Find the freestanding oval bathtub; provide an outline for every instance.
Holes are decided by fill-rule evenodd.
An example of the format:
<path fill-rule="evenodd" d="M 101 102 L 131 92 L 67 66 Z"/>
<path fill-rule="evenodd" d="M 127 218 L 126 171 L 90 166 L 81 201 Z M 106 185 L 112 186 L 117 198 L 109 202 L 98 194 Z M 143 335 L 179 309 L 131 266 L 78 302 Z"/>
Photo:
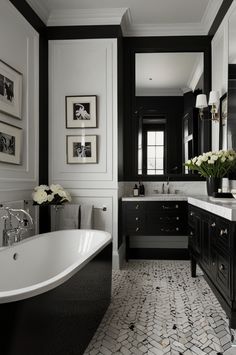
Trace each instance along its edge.
<path fill-rule="evenodd" d="M 64 230 L 34 236 L 12 246 L 0 250 L 0 311 L 3 328 L 1 335 L 1 354 L 8 355 L 23 355 L 27 354 L 42 355 L 82 355 L 96 330 L 110 302 L 111 295 L 112 251 L 111 234 L 95 230 Z"/>
<path fill-rule="evenodd" d="M 38 295 L 59 286 L 71 277 L 82 268 L 104 248 L 111 242 L 111 235 L 106 232 L 95 230 L 63 230 L 34 236 L 10 247 L 4 248 L 0 250 L 0 270 L 3 270 L 0 274 L 0 303 L 16 301 Z"/>

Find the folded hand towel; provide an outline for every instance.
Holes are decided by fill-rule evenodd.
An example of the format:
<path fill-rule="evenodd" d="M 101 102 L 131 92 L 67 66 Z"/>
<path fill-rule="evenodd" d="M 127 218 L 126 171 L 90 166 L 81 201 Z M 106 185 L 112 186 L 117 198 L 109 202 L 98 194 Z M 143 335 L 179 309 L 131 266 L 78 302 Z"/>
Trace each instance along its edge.
<path fill-rule="evenodd" d="M 66 204 L 63 209 L 60 210 L 60 215 L 58 219 L 58 224 L 59 230 L 70 229 L 78 229 L 79 227 L 79 205 L 71 204 Z"/>
<path fill-rule="evenodd" d="M 81 206 L 80 204 L 80 221 L 79 228 L 82 229 L 92 229 L 93 227 L 93 205 L 86 205 L 82 204 Z"/>

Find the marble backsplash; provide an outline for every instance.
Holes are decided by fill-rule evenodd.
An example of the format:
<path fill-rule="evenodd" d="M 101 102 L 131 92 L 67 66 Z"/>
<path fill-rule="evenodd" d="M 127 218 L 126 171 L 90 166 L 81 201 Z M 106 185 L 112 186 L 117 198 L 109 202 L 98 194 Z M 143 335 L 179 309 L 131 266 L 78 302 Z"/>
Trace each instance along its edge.
<path fill-rule="evenodd" d="M 199 196 L 206 195 L 206 181 L 169 181 L 169 189 L 170 193 L 175 193 L 183 195 L 190 195 Z M 153 195 L 158 193 L 162 193 L 162 187 L 164 182 L 165 194 L 167 191 L 167 181 L 158 181 L 156 182 L 143 182 L 145 189 L 145 195 Z M 120 192 L 119 195 L 126 196 L 133 196 L 133 188 L 136 182 L 119 182 L 119 188 Z"/>

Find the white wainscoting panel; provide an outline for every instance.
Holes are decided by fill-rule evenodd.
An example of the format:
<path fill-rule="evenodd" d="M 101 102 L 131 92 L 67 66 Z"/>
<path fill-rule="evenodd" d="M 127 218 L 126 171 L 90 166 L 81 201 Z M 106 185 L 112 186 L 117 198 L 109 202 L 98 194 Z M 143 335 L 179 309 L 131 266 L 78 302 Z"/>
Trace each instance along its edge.
<path fill-rule="evenodd" d="M 71 188 L 83 188 L 94 187 L 112 188 L 117 187 L 117 41 L 112 39 L 92 39 L 88 40 L 76 40 L 50 41 L 49 51 L 50 75 L 49 85 L 50 99 L 50 169 L 51 181 L 61 183 L 64 187 Z M 97 128 L 83 129 L 67 129 L 65 125 L 65 97 L 72 95 L 97 95 Z M 97 164 L 67 164 L 66 159 L 66 135 L 97 135 L 98 160 Z"/>
<path fill-rule="evenodd" d="M 39 35 L 8 0 L 1 0 L 0 7 L 0 46 L 1 50 L 0 59 L 23 74 L 22 111 L 22 120 L 10 116 L 0 111 L 0 121 L 16 126 L 23 129 L 22 150 L 22 163 L 18 165 L 9 164 L 0 162 L 0 201 L 16 199 L 18 193 L 25 198 L 29 198 L 29 191 L 37 184 L 38 178 L 38 100 L 39 91 L 38 88 L 39 76 Z"/>

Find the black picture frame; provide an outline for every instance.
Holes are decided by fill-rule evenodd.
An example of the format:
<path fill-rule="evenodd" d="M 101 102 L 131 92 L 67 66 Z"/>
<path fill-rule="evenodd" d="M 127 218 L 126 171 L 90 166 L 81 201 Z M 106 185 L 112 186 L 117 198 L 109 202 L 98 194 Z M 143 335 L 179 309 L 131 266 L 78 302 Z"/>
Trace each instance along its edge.
<path fill-rule="evenodd" d="M 68 135 L 67 134 L 66 139 L 67 164 L 96 164 L 97 162 L 97 136 L 95 135 Z"/>
<path fill-rule="evenodd" d="M 0 112 L 4 113 L 18 119 L 21 119 L 22 112 L 22 90 L 23 74 L 18 71 L 0 59 Z"/>
<path fill-rule="evenodd" d="M 79 128 L 97 128 L 97 95 L 77 95 L 75 96 L 65 96 L 66 118 L 66 128 L 72 129 L 74 128 L 78 129 Z"/>
<path fill-rule="evenodd" d="M 23 130 L 20 128 L 0 121 L 0 162 L 11 164 L 15 164 L 19 165 L 21 164 L 21 160 L 22 138 L 22 134 Z"/>

